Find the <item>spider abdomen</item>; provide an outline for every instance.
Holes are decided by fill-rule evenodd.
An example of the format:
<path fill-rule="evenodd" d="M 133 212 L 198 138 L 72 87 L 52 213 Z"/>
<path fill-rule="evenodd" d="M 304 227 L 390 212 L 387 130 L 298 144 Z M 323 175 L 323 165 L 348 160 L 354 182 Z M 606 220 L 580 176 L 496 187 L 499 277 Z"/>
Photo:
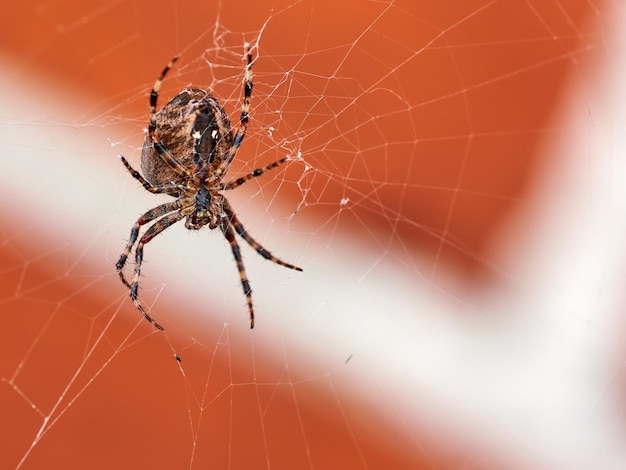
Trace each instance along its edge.
<path fill-rule="evenodd" d="M 167 148 L 175 160 L 196 173 L 203 170 L 210 175 L 223 160 L 232 144 L 232 134 L 230 120 L 219 102 L 210 93 L 198 88 L 191 88 L 181 91 L 156 113 L 156 127 L 154 133 L 158 141 Z M 141 157 L 141 169 L 146 179 L 153 185 L 165 185 L 175 183 L 182 183 L 181 176 L 158 154 L 148 134 L 145 139 Z"/>

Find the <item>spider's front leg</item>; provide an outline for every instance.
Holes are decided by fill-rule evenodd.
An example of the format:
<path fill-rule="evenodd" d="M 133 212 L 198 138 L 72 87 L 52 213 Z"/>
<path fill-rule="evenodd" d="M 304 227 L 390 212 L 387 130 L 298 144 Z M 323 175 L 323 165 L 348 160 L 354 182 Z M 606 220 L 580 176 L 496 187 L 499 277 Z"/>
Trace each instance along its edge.
<path fill-rule="evenodd" d="M 123 269 L 134 244 L 136 243 L 141 226 L 146 224 L 157 218 L 179 209 L 180 207 L 180 201 L 177 200 L 162 204 L 146 212 L 136 221 L 131 230 L 129 240 L 125 248 L 115 266 L 119 277 L 125 286 L 130 289 L 131 285 L 126 279 L 123 273 Z"/>
<path fill-rule="evenodd" d="M 143 258 L 143 246 L 153 238 L 171 225 L 181 220 L 184 216 L 180 210 L 183 204 L 180 199 L 162 204 L 146 212 L 136 221 L 131 230 L 129 241 L 116 264 L 116 270 L 123 284 L 129 289 L 131 298 L 137 309 L 142 313 L 144 317 L 158 329 L 163 330 L 163 327 L 157 323 L 147 314 L 146 310 L 138 299 L 138 282 L 141 270 L 141 266 Z M 162 216 L 144 234 L 137 245 L 136 252 L 134 275 L 130 284 L 124 276 L 123 269 L 130 253 L 137 240 L 141 226 L 142 226 Z"/>
<path fill-rule="evenodd" d="M 149 322 L 162 331 L 164 328 L 153 320 L 148 314 L 138 297 L 139 278 L 141 273 L 141 267 L 143 259 L 143 249 L 144 245 L 153 239 L 157 235 L 173 224 L 179 221 L 185 216 L 183 212 L 177 211 L 166 216 L 158 220 L 151 226 L 147 230 L 138 242 L 135 252 L 135 266 L 133 278 L 130 284 L 130 297 L 136 307 Z M 177 200 L 173 203 L 179 203 Z"/>
<path fill-rule="evenodd" d="M 229 225 L 233 227 L 237 234 L 243 238 L 253 249 L 265 259 L 287 268 L 302 272 L 302 268 L 283 261 L 275 256 L 266 249 L 249 234 L 232 209 L 227 200 L 224 200 L 223 208 L 229 221 Z"/>
<path fill-rule="evenodd" d="M 252 301 L 252 291 L 246 274 L 245 269 L 241 255 L 240 247 L 235 237 L 235 232 L 241 237 L 264 258 L 277 264 L 298 271 L 303 271 L 300 267 L 284 262 L 273 255 L 249 235 L 243 226 L 239 221 L 226 199 L 223 199 L 223 208 L 226 215 L 222 220 L 221 227 L 225 237 L 229 243 L 237 265 L 243 290 L 246 297 L 250 315 L 250 328 L 254 328 L 254 311 Z"/>
<path fill-rule="evenodd" d="M 248 306 L 250 317 L 250 329 L 254 328 L 255 319 L 252 301 L 252 291 L 245 270 L 239 245 L 235 237 L 235 233 L 229 219 L 225 218 L 222 221 L 221 228 L 224 235 L 230 246 L 235 259 L 241 282 Z"/>

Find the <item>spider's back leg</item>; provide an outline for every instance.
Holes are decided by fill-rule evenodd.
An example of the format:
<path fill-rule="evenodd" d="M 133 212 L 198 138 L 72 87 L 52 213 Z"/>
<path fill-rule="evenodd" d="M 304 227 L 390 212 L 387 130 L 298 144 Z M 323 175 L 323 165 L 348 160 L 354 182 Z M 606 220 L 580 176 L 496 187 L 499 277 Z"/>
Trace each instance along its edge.
<path fill-rule="evenodd" d="M 220 181 L 223 176 L 226 172 L 235 156 L 239 147 L 245 136 L 249 119 L 249 115 L 252 92 L 253 84 L 253 78 L 252 65 L 253 59 L 251 51 L 251 46 L 247 43 L 245 46 L 245 50 L 247 63 L 245 71 L 244 86 L 243 85 L 244 96 L 244 100 L 242 105 L 239 126 L 233 137 L 233 141 L 226 157 L 216 170 L 213 179 L 215 181 Z"/>

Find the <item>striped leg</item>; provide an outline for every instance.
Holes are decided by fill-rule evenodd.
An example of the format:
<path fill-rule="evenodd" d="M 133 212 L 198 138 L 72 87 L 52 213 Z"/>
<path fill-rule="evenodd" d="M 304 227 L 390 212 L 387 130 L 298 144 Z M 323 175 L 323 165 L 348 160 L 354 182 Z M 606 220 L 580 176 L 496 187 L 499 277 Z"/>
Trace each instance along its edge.
<path fill-rule="evenodd" d="M 162 83 L 169 70 L 173 67 L 174 63 L 178 60 L 178 57 L 174 57 L 164 68 L 160 75 L 158 77 L 150 93 L 149 97 L 149 101 L 150 117 L 148 131 L 151 140 L 153 143 L 156 139 L 153 136 L 156 129 L 156 112 L 158 97 L 158 93 L 160 89 Z"/>
<path fill-rule="evenodd" d="M 289 160 L 288 156 L 283 158 L 264 167 L 259 169 L 256 169 L 250 173 L 233 181 L 228 182 L 221 187 L 220 190 L 230 190 L 235 188 L 243 184 L 249 180 L 256 177 L 260 176 L 266 172 L 271 170 L 275 168 Z"/>
<path fill-rule="evenodd" d="M 156 221 L 144 234 L 137 245 L 136 251 L 134 275 L 130 284 L 130 296 L 137 309 L 142 313 L 144 317 L 158 329 L 163 330 L 164 328 L 153 320 L 147 313 L 146 310 L 138 298 L 138 285 L 141 272 L 141 267 L 143 259 L 143 251 L 144 245 L 153 239 L 157 235 L 173 224 L 181 220 L 184 216 L 182 212 L 174 212 Z M 168 204 L 175 204 L 175 201 Z"/>
<path fill-rule="evenodd" d="M 244 294 L 246 296 L 250 317 L 250 329 L 254 328 L 255 319 L 252 301 L 252 292 L 245 270 L 241 254 L 239 245 L 236 240 L 233 228 L 227 219 L 223 219 L 221 226 L 224 235 L 230 246 L 235 259 L 241 282 Z"/>
<path fill-rule="evenodd" d="M 226 200 L 224 202 L 224 210 L 230 223 L 238 235 L 242 237 L 254 250 L 264 258 L 277 264 L 297 271 L 302 271 L 302 268 L 296 266 L 283 261 L 273 255 L 267 250 L 251 236 L 248 233 L 235 214 Z"/>
<path fill-rule="evenodd" d="M 156 138 L 155 133 L 157 125 L 156 123 L 158 92 L 165 77 L 168 72 L 173 66 L 178 59 L 178 57 L 174 57 L 165 67 L 157 79 L 150 93 L 149 98 L 150 119 L 149 120 L 148 132 L 149 140 L 152 142 L 154 149 L 169 166 L 178 174 L 182 176 L 188 176 L 192 173 L 175 159 L 169 150 Z"/>
<path fill-rule="evenodd" d="M 148 191 L 155 194 L 163 193 L 173 195 L 172 193 L 175 193 L 179 191 L 184 190 L 183 186 L 174 184 L 166 185 L 154 186 L 143 177 L 138 171 L 133 168 L 123 155 L 119 155 L 120 159 L 131 176 L 141 183 L 144 188 Z"/>
<path fill-rule="evenodd" d="M 249 114 L 252 90 L 253 86 L 252 57 L 250 44 L 245 44 L 245 51 L 247 62 L 245 71 L 244 88 L 244 101 L 242 105 L 239 126 L 233 137 L 233 141 L 227 155 L 217 169 L 212 177 L 212 181 L 220 181 L 223 176 L 226 172 L 235 156 L 238 149 L 245 136 L 249 118 Z"/>
<path fill-rule="evenodd" d="M 135 223 L 132 227 L 129 240 L 124 250 L 116 264 L 116 270 L 121 280 L 126 287 L 130 289 L 131 285 L 126 279 L 123 273 L 123 267 L 125 266 L 128 257 L 137 239 L 141 227 L 151 221 L 180 208 L 180 203 L 178 200 L 159 205 L 143 214 Z"/>

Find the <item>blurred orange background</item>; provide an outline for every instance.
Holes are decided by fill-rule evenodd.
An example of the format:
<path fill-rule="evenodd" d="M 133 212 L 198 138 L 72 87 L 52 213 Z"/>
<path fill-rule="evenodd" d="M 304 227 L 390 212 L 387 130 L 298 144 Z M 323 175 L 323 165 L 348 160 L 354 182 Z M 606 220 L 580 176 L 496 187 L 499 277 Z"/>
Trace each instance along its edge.
<path fill-rule="evenodd" d="M 595 16 L 602 4 L 576 0 L 565 3 L 516 1 L 428 2 L 201 2 L 197 1 L 35 2 L 30 0 L 5 6 L 6 26 L 0 31 L 5 80 L 42 88 L 33 94 L 84 110 L 66 125 L 73 130 L 105 132 L 116 143 L 108 153 L 86 148 L 80 158 L 129 185 L 120 203 L 138 214 L 151 207 L 133 198 L 140 191 L 114 157 L 129 148 L 135 164 L 147 119 L 147 94 L 157 74 L 174 54 L 182 58 L 163 87 L 160 105 L 189 82 L 211 89 L 234 117 L 240 105 L 243 42 L 257 45 L 251 129 L 233 167 L 233 172 L 250 171 L 282 156 L 278 150 L 303 155 L 279 174 L 285 184 L 262 183 L 264 198 L 281 200 L 273 214 L 283 221 L 295 210 L 287 253 L 266 240 L 281 257 L 312 271 L 314 260 L 325 255 L 314 251 L 298 259 L 297 234 L 322 239 L 332 253 L 336 234 L 366 242 L 421 274 L 414 281 L 436 286 L 451 271 L 467 289 L 496 282 L 501 273 L 489 261 L 492 244 L 509 218 L 534 203 L 530 191 L 535 177 L 549 163 L 538 150 L 558 131 L 552 123 L 569 79 L 597 61 L 592 48 Z M 62 207 L 46 207 L 46 193 L 38 196 L 44 207 L 31 207 L 27 197 L 4 194 L 0 251 L 2 320 L 0 374 L 2 466 L 29 468 L 459 468 L 471 458 L 472 449 L 430 434 L 428 423 L 393 427 L 363 400 L 345 393 L 350 379 L 319 364 L 296 366 L 316 359 L 274 356 L 257 346 L 246 329 L 245 308 L 230 308 L 227 328 L 219 305 L 208 326 L 170 315 L 163 335 L 141 320 L 114 273 L 115 253 L 104 252 L 84 231 L 104 232 L 122 247 L 134 219 L 105 217 L 107 227 L 80 227 L 81 214 Z M 182 310 L 185 301 L 172 294 L 157 301 L 161 312 Z M 64 124 L 53 106 L 46 115 L 30 115 L 30 123 Z M 502 468 L 504 456 L 493 454 L 471 468 Z M 29 171 L 37 172 L 39 159 L 49 158 L 45 147 L 34 146 Z M 47 227 L 71 220 L 77 239 Z M 95 182 L 92 190 L 116 202 L 121 196 Z M 299 291 L 291 288 L 279 303 L 289 304 Z M 235 267 L 227 265 L 224 276 L 237 283 Z M 3 134 L 24 122 L 8 118 Z M 74 166 L 62 168 L 70 181 Z M 276 136 L 264 133 L 275 124 Z"/>

